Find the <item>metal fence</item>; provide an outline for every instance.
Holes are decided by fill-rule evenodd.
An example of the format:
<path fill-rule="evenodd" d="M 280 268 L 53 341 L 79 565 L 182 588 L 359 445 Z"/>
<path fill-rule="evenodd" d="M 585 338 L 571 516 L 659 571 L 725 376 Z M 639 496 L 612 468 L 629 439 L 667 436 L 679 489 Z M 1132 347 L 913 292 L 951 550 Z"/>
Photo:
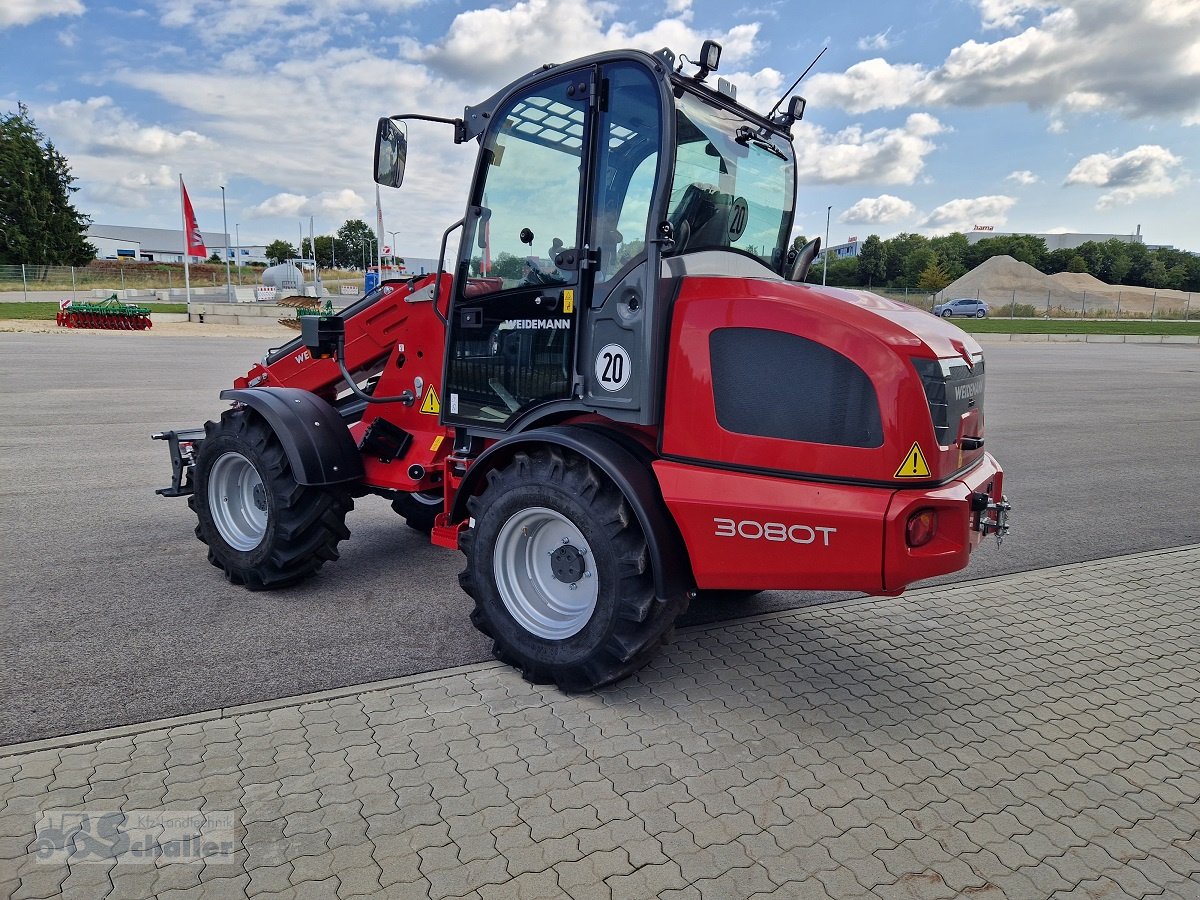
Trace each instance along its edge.
<path fill-rule="evenodd" d="M 965 297 L 983 300 L 989 305 L 989 317 L 1090 319 L 1111 320 L 1200 320 L 1200 295 L 1182 291 L 1122 286 L 1106 286 L 1102 289 L 1071 290 L 1065 287 L 1055 287 L 1047 289 L 985 288 L 953 293 L 944 292 L 934 293 L 914 288 L 868 288 L 874 293 L 929 311 L 938 303 Z"/>
<path fill-rule="evenodd" d="M 84 266 L 0 265 L 0 294 L 8 294 L 10 299 L 44 299 L 33 295 L 49 292 L 74 299 L 82 294 L 115 293 L 125 299 L 156 299 L 178 301 L 183 298 L 185 285 L 182 266 L 147 263 L 125 264 Z M 224 299 L 228 293 L 224 265 L 199 264 L 192 267 L 190 278 L 191 289 L 208 301 Z M 231 267 L 229 285 L 235 288 L 249 288 L 261 284 L 261 267 Z M 322 277 L 322 284 L 327 294 L 340 294 L 342 285 L 354 286 L 357 294 L 362 292 L 363 275 L 349 276 L 340 273 L 329 278 Z"/>

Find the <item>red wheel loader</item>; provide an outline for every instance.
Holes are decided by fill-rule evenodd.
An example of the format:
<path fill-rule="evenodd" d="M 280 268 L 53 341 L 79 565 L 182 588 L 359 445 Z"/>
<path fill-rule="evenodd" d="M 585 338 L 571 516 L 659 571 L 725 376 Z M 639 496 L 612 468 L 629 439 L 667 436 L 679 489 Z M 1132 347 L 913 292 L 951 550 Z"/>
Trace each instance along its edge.
<path fill-rule="evenodd" d="M 1009 529 L 1002 470 L 984 447 L 984 360 L 977 342 L 947 321 L 872 294 L 803 284 L 820 242 L 790 247 L 797 170 L 791 128 L 804 112 L 800 96 L 765 116 L 740 105 L 725 80 L 711 85 L 721 48 L 706 41 L 698 71 L 685 73 L 670 50 L 607 52 L 530 73 L 455 119 L 399 115 L 379 120 L 375 181 L 399 188 L 405 172 L 407 118 L 445 122 L 458 143 L 479 143 L 466 214 L 443 233 L 437 274 L 386 282 L 337 315 L 303 316 L 301 337 L 271 352 L 220 396 L 232 405 L 205 428 L 154 435 L 169 442 L 174 477 L 164 496 L 187 496 L 212 563 L 251 591 L 292 585 L 336 558 L 355 497 L 378 494 L 436 544 L 466 554 L 460 585 L 474 600 L 473 624 L 493 639 L 495 654 L 535 680 L 584 691 L 628 676 L 654 656 L 691 597 L 701 590 L 828 589 L 895 595 L 914 581 L 960 570 L 982 538 Z"/>

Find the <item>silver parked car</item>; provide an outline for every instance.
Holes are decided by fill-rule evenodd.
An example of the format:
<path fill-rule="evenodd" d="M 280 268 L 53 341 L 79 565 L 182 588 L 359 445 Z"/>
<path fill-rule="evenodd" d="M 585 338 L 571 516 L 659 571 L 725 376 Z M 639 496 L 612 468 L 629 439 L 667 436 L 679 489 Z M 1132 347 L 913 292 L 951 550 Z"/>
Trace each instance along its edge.
<path fill-rule="evenodd" d="M 934 306 L 932 311 L 934 315 L 943 317 L 960 316 L 982 318 L 988 316 L 989 306 L 983 301 L 972 298 L 962 298 L 948 301 Z"/>

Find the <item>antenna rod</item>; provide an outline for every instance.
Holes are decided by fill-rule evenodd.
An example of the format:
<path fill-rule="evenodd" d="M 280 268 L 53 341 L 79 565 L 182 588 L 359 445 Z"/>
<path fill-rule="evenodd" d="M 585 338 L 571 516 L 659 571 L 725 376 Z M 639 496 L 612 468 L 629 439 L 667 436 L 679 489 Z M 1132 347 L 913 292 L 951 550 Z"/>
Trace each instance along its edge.
<path fill-rule="evenodd" d="M 772 116 L 787 97 L 798 85 L 828 49 L 826 45 L 809 65 L 795 82 L 788 88 L 777 102 L 768 113 L 765 118 L 769 119 Z"/>

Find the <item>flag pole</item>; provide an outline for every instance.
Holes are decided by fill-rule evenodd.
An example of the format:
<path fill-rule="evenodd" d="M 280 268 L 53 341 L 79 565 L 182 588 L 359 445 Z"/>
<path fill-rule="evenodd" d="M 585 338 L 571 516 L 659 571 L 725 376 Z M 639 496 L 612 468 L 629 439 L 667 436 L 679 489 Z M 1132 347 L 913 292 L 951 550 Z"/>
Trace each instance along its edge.
<path fill-rule="evenodd" d="M 189 226 L 184 205 L 184 186 L 181 172 L 179 175 L 180 195 L 183 248 L 183 257 L 185 273 L 185 294 L 187 305 L 191 303 L 190 286 L 190 268 L 189 264 L 190 258 Z"/>
<path fill-rule="evenodd" d="M 381 285 L 383 281 L 382 244 L 382 236 L 384 228 L 379 187 L 378 182 L 376 185 L 376 208 L 377 212 L 376 233 L 377 265 L 378 266 L 379 278 L 377 283 Z"/>

